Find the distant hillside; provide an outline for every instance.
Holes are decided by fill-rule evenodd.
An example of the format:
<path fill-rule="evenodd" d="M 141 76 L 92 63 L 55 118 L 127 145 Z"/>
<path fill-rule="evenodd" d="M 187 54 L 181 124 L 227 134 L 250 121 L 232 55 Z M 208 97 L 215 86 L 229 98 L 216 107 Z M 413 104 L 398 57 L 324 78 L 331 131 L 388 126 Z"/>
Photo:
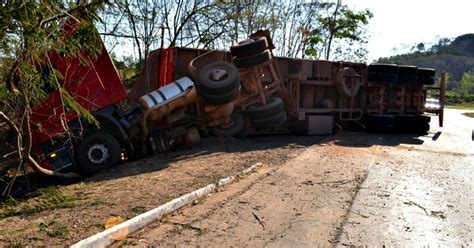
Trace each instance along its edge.
<path fill-rule="evenodd" d="M 458 82 L 461 78 L 463 73 L 469 71 L 474 71 L 474 34 L 467 34 L 460 36 L 450 42 L 446 42 L 442 43 L 441 40 L 426 51 L 416 51 L 412 53 L 394 56 L 387 58 L 382 58 L 377 62 L 404 64 L 411 64 L 420 67 L 426 67 L 435 68 L 438 72 L 445 71 L 450 74 L 450 81 Z"/>

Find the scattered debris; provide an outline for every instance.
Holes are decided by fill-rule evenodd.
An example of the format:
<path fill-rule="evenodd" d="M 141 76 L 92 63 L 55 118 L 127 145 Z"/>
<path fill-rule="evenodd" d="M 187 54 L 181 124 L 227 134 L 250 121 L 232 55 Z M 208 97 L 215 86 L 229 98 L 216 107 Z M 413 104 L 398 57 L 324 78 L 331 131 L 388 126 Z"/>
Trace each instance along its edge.
<path fill-rule="evenodd" d="M 426 215 L 430 215 L 426 209 L 427 208 L 425 208 L 417 203 L 416 203 L 412 201 L 407 201 L 409 202 L 402 202 L 405 204 L 410 206 L 414 206 L 418 207 L 423 210 L 426 214 Z"/>
<path fill-rule="evenodd" d="M 266 228 L 262 220 L 253 212 L 252 213 L 255 218 L 260 224 L 263 228 L 264 231 Z"/>

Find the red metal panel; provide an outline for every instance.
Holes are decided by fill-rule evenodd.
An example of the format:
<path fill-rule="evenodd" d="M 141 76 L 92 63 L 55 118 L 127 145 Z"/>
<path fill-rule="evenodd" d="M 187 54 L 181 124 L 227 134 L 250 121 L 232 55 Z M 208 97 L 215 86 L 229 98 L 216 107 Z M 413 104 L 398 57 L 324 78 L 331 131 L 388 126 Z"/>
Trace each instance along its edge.
<path fill-rule="evenodd" d="M 159 78 L 157 88 L 159 88 L 170 83 L 170 82 L 174 81 L 173 75 L 174 71 L 174 60 L 175 48 L 173 47 L 174 48 L 161 49 L 160 53 L 159 70 Z"/>
<path fill-rule="evenodd" d="M 111 59 L 104 46 L 102 44 L 102 52 L 95 60 L 86 55 L 89 60 L 87 64 L 81 63 L 80 58 L 65 58 L 54 54 L 50 56 L 53 65 L 63 75 L 63 80 L 60 82 L 63 86 L 74 98 L 77 102 L 87 110 L 92 111 L 106 107 L 117 103 L 126 98 L 127 95 L 117 71 Z M 32 116 L 32 121 L 34 144 L 40 144 L 46 142 L 64 131 L 64 125 L 68 122 L 77 118 L 77 114 L 72 111 L 64 111 L 59 93 L 56 89 L 42 104 L 34 108 Z"/>

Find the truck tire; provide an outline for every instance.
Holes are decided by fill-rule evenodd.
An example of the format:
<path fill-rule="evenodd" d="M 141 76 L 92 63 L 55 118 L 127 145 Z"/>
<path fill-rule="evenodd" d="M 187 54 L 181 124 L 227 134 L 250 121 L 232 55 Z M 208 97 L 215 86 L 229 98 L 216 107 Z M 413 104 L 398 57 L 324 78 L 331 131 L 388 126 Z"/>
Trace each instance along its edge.
<path fill-rule="evenodd" d="M 240 83 L 238 71 L 236 67 L 232 64 L 227 62 L 220 61 L 216 61 L 209 64 L 203 67 L 198 73 L 198 89 L 199 93 L 203 93 L 209 96 L 218 96 L 222 94 L 227 94 L 231 92 L 240 87 Z"/>
<path fill-rule="evenodd" d="M 369 66 L 369 72 L 368 74 L 369 78 L 368 78 L 370 82 L 379 83 L 397 83 L 398 81 L 398 66 L 395 64 L 383 64 L 375 63 L 370 65 Z"/>
<path fill-rule="evenodd" d="M 368 81 L 372 83 L 378 83 L 383 81 L 382 78 L 382 77 L 381 73 L 371 72 L 369 72 L 368 75 Z"/>
<path fill-rule="evenodd" d="M 393 115 L 377 115 L 369 114 L 366 118 L 366 131 L 370 133 L 389 133 L 393 131 L 395 123 L 395 119 Z"/>
<path fill-rule="evenodd" d="M 398 68 L 398 72 L 399 74 L 412 75 L 416 76 L 418 73 L 418 68 L 416 66 L 408 65 L 399 65 Z"/>
<path fill-rule="evenodd" d="M 426 77 L 418 76 L 418 84 L 427 85 L 434 85 L 435 81 L 435 79 L 431 77 Z"/>
<path fill-rule="evenodd" d="M 397 131 L 403 133 L 411 132 L 413 133 L 417 129 L 417 125 L 416 116 L 408 115 L 399 115 L 395 116 L 395 124 L 394 124 Z"/>
<path fill-rule="evenodd" d="M 431 118 L 428 116 L 417 116 L 416 122 L 417 124 L 417 128 L 415 131 L 421 134 L 427 134 L 430 129 L 430 123 L 429 125 Z"/>
<path fill-rule="evenodd" d="M 231 114 L 231 122 L 229 125 L 225 126 L 218 126 L 210 127 L 210 132 L 216 136 L 223 137 L 230 137 L 237 136 L 244 130 L 246 123 L 243 113 L 235 112 Z"/>
<path fill-rule="evenodd" d="M 398 82 L 402 84 L 416 84 L 418 83 L 418 79 L 416 75 L 399 74 L 398 77 Z"/>
<path fill-rule="evenodd" d="M 397 74 L 398 72 L 398 66 L 395 64 L 388 64 L 376 63 L 372 63 L 374 64 L 370 64 L 368 68 L 369 69 L 369 73 L 382 73 Z"/>
<path fill-rule="evenodd" d="M 256 119 L 250 119 L 250 123 L 254 128 L 259 129 L 270 129 L 280 125 L 286 121 L 287 117 L 286 111 L 282 111 L 275 115 L 269 117 Z"/>
<path fill-rule="evenodd" d="M 431 68 L 419 68 L 418 71 L 418 84 L 427 85 L 434 85 L 435 81 L 434 77 L 436 73 L 436 70 Z"/>
<path fill-rule="evenodd" d="M 436 73 L 436 70 L 431 68 L 418 68 L 418 76 L 425 77 L 434 77 Z"/>
<path fill-rule="evenodd" d="M 398 81 L 398 74 L 390 73 L 376 73 L 372 72 L 368 74 L 368 78 L 369 82 L 376 83 L 397 83 Z"/>
<path fill-rule="evenodd" d="M 238 44 L 230 47 L 230 50 L 233 57 L 242 58 L 243 58 L 258 54 L 266 50 L 268 46 L 268 43 L 265 37 L 260 37 L 256 39 L 250 39 L 239 42 Z"/>
<path fill-rule="evenodd" d="M 201 92 L 201 96 L 204 100 L 207 104 L 208 103 L 212 105 L 221 105 L 229 103 L 237 99 L 240 94 L 240 85 L 237 85 L 238 87 L 225 94 L 209 94 L 204 91 Z"/>
<path fill-rule="evenodd" d="M 78 147 L 76 151 L 76 156 L 77 166 L 79 171 L 85 174 L 92 174 L 97 172 L 105 168 L 115 165 L 119 162 L 120 158 L 120 153 L 121 149 L 119 144 L 115 138 L 108 133 L 98 131 L 100 132 L 95 132 L 88 135 L 83 140 L 79 142 Z"/>
<path fill-rule="evenodd" d="M 417 76 L 418 74 L 418 69 L 416 66 L 406 65 L 399 65 L 398 76 L 398 82 L 402 84 L 417 84 L 418 82 Z"/>
<path fill-rule="evenodd" d="M 285 110 L 284 105 L 284 103 L 282 99 L 277 97 L 271 97 L 270 96 L 269 101 L 266 105 L 254 105 L 249 107 L 247 111 L 247 115 L 248 114 L 250 119 L 260 119 L 270 117 L 276 115 Z"/>
<path fill-rule="evenodd" d="M 382 76 L 382 81 L 388 83 L 397 83 L 398 81 L 398 75 L 393 73 L 382 73 L 381 78 Z"/>
<path fill-rule="evenodd" d="M 271 59 L 271 54 L 269 50 L 266 50 L 262 52 L 251 56 L 245 57 L 234 58 L 233 61 L 236 67 L 241 68 L 247 68 L 265 63 Z"/>

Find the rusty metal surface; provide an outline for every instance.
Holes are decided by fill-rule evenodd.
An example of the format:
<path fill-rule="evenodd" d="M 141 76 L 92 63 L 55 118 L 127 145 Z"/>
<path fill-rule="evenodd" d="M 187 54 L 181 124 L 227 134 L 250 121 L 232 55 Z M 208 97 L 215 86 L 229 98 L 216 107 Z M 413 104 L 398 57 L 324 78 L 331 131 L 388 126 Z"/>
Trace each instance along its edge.
<path fill-rule="evenodd" d="M 241 85 L 241 94 L 235 102 L 234 110 L 245 111 L 248 106 L 255 104 L 266 104 L 270 96 L 278 96 L 283 98 L 289 118 L 287 122 L 273 131 L 278 132 L 293 132 L 298 121 L 305 120 L 309 115 L 330 114 L 335 117 L 335 122 L 342 126 L 346 123 L 356 122 L 360 121 L 362 115 L 370 113 L 397 115 L 424 115 L 423 108 L 428 89 L 422 85 L 415 85 L 400 83 L 374 83 L 368 81 L 368 65 L 360 63 L 275 57 L 269 61 L 261 65 L 239 70 Z M 232 58 L 230 52 L 224 51 L 212 51 L 184 48 L 175 48 L 175 77 L 189 76 L 195 80 L 197 71 L 205 65 L 216 60 L 231 62 Z M 201 116 L 210 113 L 203 108 L 206 105 L 202 105 L 199 111 Z M 208 125 L 216 125 L 216 122 L 212 121 Z M 255 129 L 249 133 L 258 133 Z M 216 119 L 212 117 L 208 120 Z"/>

